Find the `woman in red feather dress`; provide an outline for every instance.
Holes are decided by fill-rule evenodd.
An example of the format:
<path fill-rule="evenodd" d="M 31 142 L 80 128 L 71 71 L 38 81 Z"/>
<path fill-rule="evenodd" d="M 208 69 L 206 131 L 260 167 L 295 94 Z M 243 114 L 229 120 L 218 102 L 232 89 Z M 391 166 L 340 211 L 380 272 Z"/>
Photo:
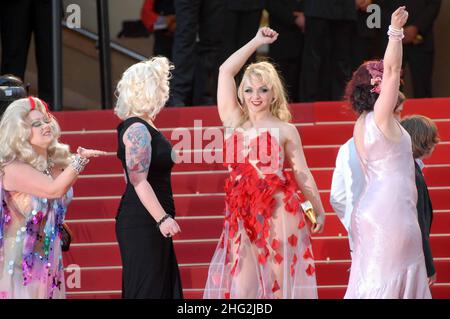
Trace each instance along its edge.
<path fill-rule="evenodd" d="M 241 84 L 237 90 L 234 78 L 247 60 L 261 45 L 273 43 L 279 34 L 268 28 L 261 28 L 253 39 L 227 59 L 220 68 L 218 91 L 218 111 L 226 130 L 224 150 L 225 164 L 231 172 L 225 183 L 226 211 L 223 231 L 211 262 L 203 298 L 317 298 L 314 258 L 311 247 L 310 233 L 320 233 L 323 229 L 325 216 L 318 190 L 306 162 L 299 134 L 295 126 L 289 123 L 291 117 L 284 88 L 273 65 L 267 62 L 254 63 L 246 68 Z M 311 225 L 301 209 L 301 195 L 311 202 L 317 216 L 317 223 Z M 284 170 L 285 159 L 292 171 Z"/>

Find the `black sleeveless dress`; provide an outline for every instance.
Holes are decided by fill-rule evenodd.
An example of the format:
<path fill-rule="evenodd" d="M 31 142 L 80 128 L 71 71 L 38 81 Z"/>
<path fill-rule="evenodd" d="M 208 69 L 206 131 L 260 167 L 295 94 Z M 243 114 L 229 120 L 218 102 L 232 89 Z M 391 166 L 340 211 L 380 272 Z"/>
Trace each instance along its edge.
<path fill-rule="evenodd" d="M 118 149 L 117 154 L 126 173 L 127 182 L 125 191 L 121 199 L 116 218 L 116 235 L 119 245 L 123 267 L 122 276 L 122 298 L 136 298 L 173 299 L 183 298 L 180 276 L 172 239 L 164 237 L 156 226 L 156 222 L 140 201 L 132 185 L 129 181 L 125 156 L 125 146 L 122 138 L 126 130 L 134 123 L 141 123 L 146 126 L 152 138 L 151 145 L 152 149 L 151 162 L 147 178 L 165 212 L 175 217 L 175 211 L 171 183 L 171 170 L 174 164 L 171 157 L 172 146 L 168 140 L 157 130 L 143 120 L 137 117 L 127 119 L 118 125 L 117 129 L 118 135 Z"/>

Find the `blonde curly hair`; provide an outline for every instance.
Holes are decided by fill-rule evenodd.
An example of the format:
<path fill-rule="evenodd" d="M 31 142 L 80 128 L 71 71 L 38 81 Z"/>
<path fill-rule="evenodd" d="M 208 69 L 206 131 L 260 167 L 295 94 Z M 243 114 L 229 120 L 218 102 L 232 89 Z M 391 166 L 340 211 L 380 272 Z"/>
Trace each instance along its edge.
<path fill-rule="evenodd" d="M 23 98 L 15 101 L 10 104 L 2 116 L 0 123 L 0 172 L 3 172 L 4 166 L 15 159 L 29 164 L 37 170 L 44 171 L 51 163 L 60 167 L 66 168 L 72 159 L 72 155 L 69 150 L 69 146 L 58 142 L 61 133 L 60 128 L 56 120 L 53 116 L 49 116 L 51 132 L 54 137 L 48 149 L 48 158 L 44 158 L 36 153 L 29 141 L 31 134 L 31 125 L 25 120 L 31 110 L 31 103 L 30 99 L 33 99 L 35 103 L 35 110 L 41 111 L 47 118 L 47 111 L 41 99 L 29 97 L 31 98 Z"/>
<path fill-rule="evenodd" d="M 248 108 L 245 104 L 244 97 L 244 82 L 247 80 L 257 79 L 266 84 L 273 92 L 274 98 L 270 106 L 270 111 L 273 116 L 285 122 L 290 122 L 292 116 L 289 109 L 287 95 L 281 79 L 277 71 L 273 65 L 266 61 L 259 62 L 250 64 L 246 69 L 238 89 L 238 97 L 240 102 L 243 107 L 243 113 L 241 121 L 241 125 L 249 119 Z"/>
<path fill-rule="evenodd" d="M 154 118 L 161 111 L 169 97 L 169 81 L 173 67 L 169 60 L 165 57 L 154 57 L 149 60 L 137 63 L 128 68 L 123 74 L 117 86 L 116 91 L 117 102 L 114 110 L 116 115 L 123 120 L 133 116 Z"/>

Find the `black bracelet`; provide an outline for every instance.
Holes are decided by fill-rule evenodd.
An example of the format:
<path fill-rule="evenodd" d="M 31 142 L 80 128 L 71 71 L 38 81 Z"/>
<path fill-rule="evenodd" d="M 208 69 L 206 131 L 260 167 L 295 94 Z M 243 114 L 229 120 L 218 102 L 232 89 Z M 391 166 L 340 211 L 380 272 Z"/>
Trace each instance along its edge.
<path fill-rule="evenodd" d="M 166 219 L 171 218 L 171 215 L 167 214 L 161 218 L 156 224 L 156 227 L 159 228 L 160 226 Z"/>

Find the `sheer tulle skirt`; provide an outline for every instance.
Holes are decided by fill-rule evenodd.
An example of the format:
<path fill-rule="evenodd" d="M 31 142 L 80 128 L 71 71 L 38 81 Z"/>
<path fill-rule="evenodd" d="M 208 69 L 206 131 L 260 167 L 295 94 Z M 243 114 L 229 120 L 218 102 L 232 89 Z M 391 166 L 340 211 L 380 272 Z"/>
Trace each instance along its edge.
<path fill-rule="evenodd" d="M 311 246 L 309 229 L 304 223 L 304 217 L 301 209 L 294 214 L 285 210 L 284 205 L 278 204 L 269 222 L 269 232 L 267 240 L 268 245 L 264 246 L 258 241 L 252 242 L 246 232 L 243 219 L 239 221 L 238 230 L 231 239 L 229 222 L 225 220 L 224 229 L 211 262 L 203 298 L 210 299 L 230 299 L 246 298 L 269 299 L 277 298 L 286 299 L 302 298 L 307 299 L 317 299 L 317 290 L 314 263 Z"/>

